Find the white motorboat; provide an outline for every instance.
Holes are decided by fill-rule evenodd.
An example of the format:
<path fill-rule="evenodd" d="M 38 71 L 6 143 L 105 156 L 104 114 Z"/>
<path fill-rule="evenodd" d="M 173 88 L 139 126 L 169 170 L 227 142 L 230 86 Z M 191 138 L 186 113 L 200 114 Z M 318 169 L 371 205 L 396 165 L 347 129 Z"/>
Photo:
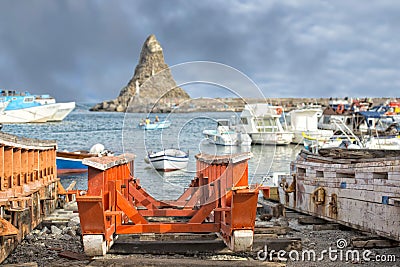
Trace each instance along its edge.
<path fill-rule="evenodd" d="M 210 143 L 218 145 L 229 146 L 250 146 L 252 141 L 250 137 L 247 133 L 237 132 L 231 129 L 230 121 L 226 119 L 218 119 L 217 122 L 217 128 L 214 130 L 204 130 L 203 135 L 208 139 Z"/>
<path fill-rule="evenodd" d="M 169 171 L 184 169 L 188 166 L 189 156 L 186 152 L 180 150 L 171 148 L 172 149 L 167 149 L 157 152 L 149 153 L 147 158 L 145 158 L 145 162 L 152 165 L 156 170 Z"/>
<path fill-rule="evenodd" d="M 0 102 L 2 107 L 7 103 L 3 110 L 0 109 L 0 123 L 22 123 L 37 122 L 60 121 L 66 117 L 75 107 L 75 102 L 65 103 L 56 103 L 55 99 L 47 94 L 43 95 L 33 95 L 28 92 L 20 92 L 13 90 L 0 90 Z"/>
<path fill-rule="evenodd" d="M 294 132 L 294 137 L 291 143 L 302 144 L 304 140 L 304 135 L 314 139 L 323 140 L 328 140 L 334 134 L 333 130 L 323 130 L 318 128 L 318 120 L 322 115 L 323 111 L 321 107 L 316 106 L 308 107 L 299 109 L 293 110 L 289 112 L 288 117 L 290 117 L 290 123 L 289 128 Z"/>
<path fill-rule="evenodd" d="M 249 134 L 254 144 L 273 145 L 287 145 L 292 142 L 294 134 L 291 132 L 285 129 L 280 120 L 282 117 L 284 125 L 286 122 L 284 116 L 282 116 L 283 112 L 283 106 L 274 106 L 264 103 L 259 103 L 257 104 L 250 104 L 246 105 L 240 116 L 240 123 L 236 126 L 237 132 L 244 132 Z"/>

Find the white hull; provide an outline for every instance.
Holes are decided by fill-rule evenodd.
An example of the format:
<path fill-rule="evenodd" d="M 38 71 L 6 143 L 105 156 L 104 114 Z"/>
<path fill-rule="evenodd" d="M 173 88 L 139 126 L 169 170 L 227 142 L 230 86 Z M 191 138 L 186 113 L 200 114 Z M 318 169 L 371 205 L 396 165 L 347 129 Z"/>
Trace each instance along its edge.
<path fill-rule="evenodd" d="M 265 132 L 263 133 L 252 133 L 251 136 L 252 141 L 254 144 L 271 145 L 287 145 L 291 143 L 293 138 L 293 133 L 288 132 L 270 133 Z"/>
<path fill-rule="evenodd" d="M 394 138 L 373 138 L 366 144 L 367 148 L 372 149 L 394 150 L 400 150 L 400 139 L 396 137 L 392 137 Z"/>
<path fill-rule="evenodd" d="M 39 106 L 21 109 L 15 110 L 11 110 L 3 111 L 0 115 L 0 123 L 18 123 L 41 122 L 45 122 L 55 114 L 58 110 L 58 106 L 52 105 L 43 105 Z"/>
<path fill-rule="evenodd" d="M 65 103 L 58 103 L 53 105 L 58 105 L 58 109 L 57 112 L 47 121 L 61 121 L 71 112 L 72 112 L 75 107 L 75 102 L 69 102 Z"/>
<path fill-rule="evenodd" d="M 332 138 L 333 132 L 334 131 L 328 130 L 318 130 L 316 131 L 294 131 L 294 136 L 292 142 L 292 143 L 297 144 L 303 144 L 304 142 L 304 138 L 303 133 L 307 136 L 322 142 L 324 141 L 328 141 L 331 136 Z"/>
<path fill-rule="evenodd" d="M 244 133 L 223 133 L 221 134 L 214 130 L 203 130 L 203 135 L 207 138 L 210 143 L 218 145 L 227 146 L 250 146 L 252 141 L 249 135 Z"/>
<path fill-rule="evenodd" d="M 148 157 L 149 162 L 151 163 L 156 170 L 171 171 L 175 170 L 184 169 L 187 167 L 189 159 L 187 154 L 184 152 L 179 150 L 173 149 L 168 149 L 166 150 L 151 154 Z"/>
<path fill-rule="evenodd" d="M 177 161 L 176 158 L 171 158 L 167 156 L 165 156 L 161 158 L 163 159 L 153 160 L 149 159 L 151 163 L 156 170 L 172 171 L 173 170 L 185 169 L 187 167 L 188 163 L 188 159 L 186 157 L 186 160 L 181 160 Z"/>

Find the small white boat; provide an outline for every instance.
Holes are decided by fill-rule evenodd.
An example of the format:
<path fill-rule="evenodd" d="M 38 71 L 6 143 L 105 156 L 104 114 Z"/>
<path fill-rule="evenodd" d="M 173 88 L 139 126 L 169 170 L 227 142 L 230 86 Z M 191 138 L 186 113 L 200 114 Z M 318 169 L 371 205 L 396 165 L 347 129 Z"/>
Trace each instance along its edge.
<path fill-rule="evenodd" d="M 150 123 L 142 123 L 144 122 L 139 123 L 138 127 L 141 129 L 148 130 L 156 130 L 160 129 L 169 128 L 171 126 L 171 122 L 167 120 L 158 122 Z"/>
<path fill-rule="evenodd" d="M 252 140 L 248 134 L 234 131 L 230 128 L 230 121 L 226 119 L 217 120 L 217 128 L 214 130 L 204 130 L 203 135 L 208 139 L 210 143 L 218 145 L 229 146 L 247 146 L 251 145 Z"/>
<path fill-rule="evenodd" d="M 147 158 L 145 158 L 145 162 L 152 165 L 156 170 L 169 171 L 184 169 L 188 166 L 189 156 L 186 152 L 180 150 L 170 148 L 172 149 L 167 149 L 157 152 L 149 153 Z"/>

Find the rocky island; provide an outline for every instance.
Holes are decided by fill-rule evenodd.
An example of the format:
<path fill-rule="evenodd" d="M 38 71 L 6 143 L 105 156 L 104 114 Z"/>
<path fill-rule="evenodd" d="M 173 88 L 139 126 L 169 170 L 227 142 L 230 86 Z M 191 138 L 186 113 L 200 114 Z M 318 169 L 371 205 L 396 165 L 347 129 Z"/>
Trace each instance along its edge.
<path fill-rule="evenodd" d="M 143 112 L 169 112 L 171 108 L 177 106 L 184 101 L 191 98 L 182 88 L 177 87 L 175 80 L 173 78 L 169 68 L 164 59 L 163 50 L 155 35 L 151 34 L 146 40 L 143 45 L 138 64 L 135 69 L 134 74 L 126 86 L 121 89 L 119 96 L 115 99 L 101 102 L 92 107 L 90 111 Z"/>

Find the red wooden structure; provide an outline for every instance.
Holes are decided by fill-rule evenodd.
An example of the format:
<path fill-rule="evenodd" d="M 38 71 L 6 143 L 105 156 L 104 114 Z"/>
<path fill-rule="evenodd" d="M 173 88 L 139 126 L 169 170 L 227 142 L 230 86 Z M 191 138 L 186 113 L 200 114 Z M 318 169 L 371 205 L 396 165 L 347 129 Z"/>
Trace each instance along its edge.
<path fill-rule="evenodd" d="M 155 233 L 203 233 L 214 232 L 219 233 L 227 245 L 234 251 L 243 251 L 250 250 L 252 246 L 258 194 L 258 186 L 248 186 L 248 161 L 251 156 L 249 152 L 227 156 L 217 156 L 200 154 L 196 155 L 197 163 L 197 171 L 196 176 L 191 182 L 189 186 L 177 200 L 173 201 L 156 200 L 141 187 L 139 179 L 133 176 L 134 156 L 127 154 L 115 157 L 90 158 L 83 161 L 88 167 L 88 193 L 77 198 L 85 251 L 89 255 L 104 255 L 113 243 L 115 235 L 122 234 Z M 153 220 L 158 217 L 171 217 L 169 222 Z M 179 222 L 173 220 L 177 217 L 181 218 Z M 146 217 L 152 217 L 151 223 Z M 183 223 L 181 217 L 186 218 Z"/>

